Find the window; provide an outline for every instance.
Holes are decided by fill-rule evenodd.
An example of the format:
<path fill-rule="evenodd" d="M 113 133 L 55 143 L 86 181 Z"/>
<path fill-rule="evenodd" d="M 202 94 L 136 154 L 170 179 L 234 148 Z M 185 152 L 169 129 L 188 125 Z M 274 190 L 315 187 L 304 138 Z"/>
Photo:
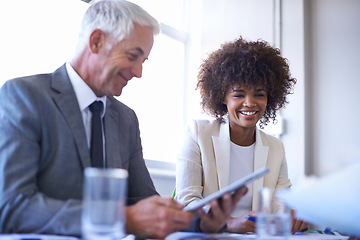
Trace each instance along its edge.
<path fill-rule="evenodd" d="M 186 88 L 186 70 L 187 34 L 187 6 L 185 0 L 172 0 L 134 1 L 133 2 L 139 5 L 145 9 L 161 23 L 162 33 L 155 37 L 154 45 L 148 60 L 143 64 L 143 76 L 139 79 L 133 78 L 124 89 L 122 94 L 118 99 L 133 109 L 136 113 L 139 119 L 140 129 L 143 148 L 144 158 L 150 160 L 171 161 L 175 161 L 175 156 L 183 130 L 185 120 Z"/>
<path fill-rule="evenodd" d="M 17 1 L 5 1 L 0 10 L 0 26 L 3 32 L 0 43 L 3 48 L 0 57 L 0 64 L 2 68 L 0 72 L 0 85 L 11 78 L 28 75 L 48 72 L 52 72 L 71 58 L 74 50 L 80 25 L 81 19 L 89 4 L 82 1 L 66 0 L 34 0 L 30 1 L 26 0 L 19 0 Z"/>

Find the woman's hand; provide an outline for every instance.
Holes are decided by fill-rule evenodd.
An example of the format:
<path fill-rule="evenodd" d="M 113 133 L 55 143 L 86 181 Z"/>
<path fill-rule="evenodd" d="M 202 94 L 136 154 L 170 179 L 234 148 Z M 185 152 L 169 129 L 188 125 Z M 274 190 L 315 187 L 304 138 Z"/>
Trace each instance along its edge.
<path fill-rule="evenodd" d="M 295 210 L 292 209 L 291 211 L 292 223 L 292 227 L 291 231 L 293 235 L 294 234 L 297 232 L 301 232 L 307 230 L 309 225 L 308 223 L 302 220 L 298 219 L 295 218 Z"/>
<path fill-rule="evenodd" d="M 225 194 L 221 199 L 221 201 L 213 200 L 210 204 L 211 208 L 207 215 L 202 209 L 198 209 L 197 213 L 200 218 L 200 231 L 205 232 L 214 233 L 219 231 L 223 227 L 224 227 L 227 221 L 231 214 L 235 209 L 238 202 L 248 191 L 247 187 L 241 187 L 232 195 L 229 193 Z"/>
<path fill-rule="evenodd" d="M 250 212 L 246 215 L 236 218 L 229 218 L 227 222 L 227 231 L 229 232 L 240 233 L 255 232 L 255 228 L 256 226 L 255 221 L 253 221 L 249 220 L 249 217 L 256 217 L 256 213 L 257 212 L 253 211 L 251 212 Z"/>
<path fill-rule="evenodd" d="M 240 233 L 255 232 L 256 225 L 254 221 L 249 221 L 248 216 L 256 217 L 256 212 L 250 212 L 249 214 L 238 218 L 230 218 L 227 222 L 227 231 L 232 232 Z M 292 234 L 295 234 L 295 232 L 299 232 L 307 230 L 308 226 L 308 223 L 302 220 L 295 218 L 295 211 L 291 209 L 291 222 L 292 222 L 291 226 L 291 230 Z"/>

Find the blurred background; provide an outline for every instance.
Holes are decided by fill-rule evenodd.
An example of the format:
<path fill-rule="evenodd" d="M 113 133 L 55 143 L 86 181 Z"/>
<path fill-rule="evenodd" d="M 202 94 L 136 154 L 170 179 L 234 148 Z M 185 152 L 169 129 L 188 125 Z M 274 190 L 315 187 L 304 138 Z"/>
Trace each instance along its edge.
<path fill-rule="evenodd" d="M 209 118 L 200 108 L 199 93 L 195 90 L 197 74 L 201 62 L 211 52 L 227 41 L 232 41 L 240 36 L 248 40 L 263 39 L 281 50 L 283 57 L 288 59 L 292 75 L 298 80 L 293 94 L 289 98 L 289 103 L 284 110 L 280 111 L 278 123 L 269 125 L 265 130 L 281 139 L 285 146 L 290 178 L 295 186 L 303 178 L 310 175 L 324 176 L 356 161 L 360 161 L 360 127 L 358 123 L 360 116 L 360 57 L 360 0 L 354 0 L 152 0 L 133 0 L 161 22 L 162 28 L 161 34 L 155 38 L 155 44 L 148 60 L 144 65 L 143 77 L 129 82 L 119 99 L 135 110 L 139 118 L 145 159 L 160 194 L 170 196 L 175 184 L 175 161 L 177 148 L 184 128 L 188 121 L 195 118 Z M 0 56 L 0 86 L 7 80 L 15 77 L 53 71 L 71 58 L 74 48 L 82 16 L 88 6 L 87 2 L 80 0 L 19 0 L 3 2 L 0 11 L 0 45 L 2 49 Z"/>

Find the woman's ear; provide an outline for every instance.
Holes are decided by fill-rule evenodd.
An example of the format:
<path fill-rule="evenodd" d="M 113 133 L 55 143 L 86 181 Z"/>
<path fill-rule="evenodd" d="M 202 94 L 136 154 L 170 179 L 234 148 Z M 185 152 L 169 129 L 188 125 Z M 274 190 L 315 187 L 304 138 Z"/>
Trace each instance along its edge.
<path fill-rule="evenodd" d="M 227 94 L 226 93 L 228 92 L 226 92 L 224 98 L 223 97 L 223 102 L 222 102 L 226 107 L 227 105 L 227 99 L 226 98 Z"/>

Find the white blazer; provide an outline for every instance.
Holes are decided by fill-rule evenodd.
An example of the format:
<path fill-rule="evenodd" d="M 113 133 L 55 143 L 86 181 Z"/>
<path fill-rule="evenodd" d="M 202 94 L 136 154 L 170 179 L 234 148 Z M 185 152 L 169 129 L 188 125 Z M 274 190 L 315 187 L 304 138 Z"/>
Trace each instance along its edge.
<path fill-rule="evenodd" d="M 230 162 L 230 137 L 228 120 L 226 119 L 224 123 L 219 120 L 196 120 L 191 123 L 185 132 L 183 142 L 177 158 L 176 183 L 176 194 L 175 199 L 185 205 L 191 204 L 223 188 L 229 184 Z M 257 128 L 254 157 L 254 171 L 266 167 L 270 169 L 270 173 L 253 182 L 253 193 L 258 193 L 259 189 L 263 187 L 280 188 L 289 188 L 291 183 L 288 177 L 287 165 L 283 143 L 278 139 L 265 133 Z M 258 194 L 253 194 L 252 201 L 252 209 L 257 211 Z"/>

